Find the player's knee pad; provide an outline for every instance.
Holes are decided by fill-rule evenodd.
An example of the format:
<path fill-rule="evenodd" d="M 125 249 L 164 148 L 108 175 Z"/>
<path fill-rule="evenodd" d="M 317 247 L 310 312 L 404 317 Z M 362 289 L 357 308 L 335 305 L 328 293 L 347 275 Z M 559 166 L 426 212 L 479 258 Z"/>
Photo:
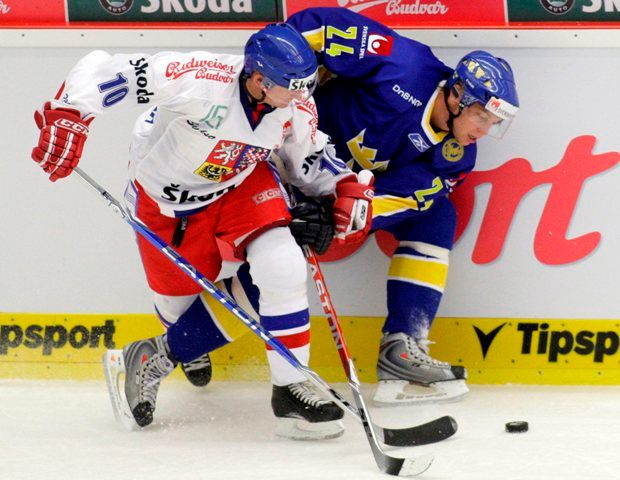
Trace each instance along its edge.
<path fill-rule="evenodd" d="M 280 227 L 267 231 L 248 245 L 247 252 L 247 259 L 250 265 L 250 270 L 254 283 L 260 292 L 259 306 L 261 315 L 281 315 L 309 308 L 308 307 L 306 283 L 307 277 L 307 271 L 305 259 L 301 250 L 292 236 L 288 228 Z"/>
<path fill-rule="evenodd" d="M 159 319 L 166 329 L 176 322 L 181 315 L 185 312 L 194 301 L 197 296 L 196 294 L 184 296 L 170 296 L 154 293 L 154 304 L 156 313 Z"/>

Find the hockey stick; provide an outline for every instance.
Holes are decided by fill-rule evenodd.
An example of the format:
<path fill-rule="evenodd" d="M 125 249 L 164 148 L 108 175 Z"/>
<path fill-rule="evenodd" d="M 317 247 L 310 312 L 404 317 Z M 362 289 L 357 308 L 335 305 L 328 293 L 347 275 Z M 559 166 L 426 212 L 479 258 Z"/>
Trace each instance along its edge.
<path fill-rule="evenodd" d="M 276 351 L 295 368 L 302 373 L 319 388 L 329 395 L 344 409 L 361 421 L 371 442 L 371 446 L 377 465 L 381 471 L 392 475 L 409 476 L 417 475 L 427 470 L 433 460 L 433 456 L 429 454 L 413 458 L 398 458 L 387 455 L 379 445 L 369 426 L 364 410 L 358 410 L 328 384 L 317 374 L 307 366 L 300 363 L 292 353 L 276 338 L 236 304 L 236 302 L 219 289 L 186 260 L 124 207 L 108 192 L 78 167 L 75 167 L 75 173 L 94 189 L 107 201 L 109 206 L 115 211 L 139 234 L 157 248 L 200 286 L 211 294 L 267 344 Z"/>
<path fill-rule="evenodd" d="M 388 429 L 383 429 L 372 423 L 360 391 L 360 385 L 354 364 L 349 352 L 348 348 L 319 263 L 315 253 L 309 245 L 303 245 L 302 249 L 312 272 L 313 279 L 323 310 L 327 317 L 333 339 L 336 345 L 352 394 L 361 416 L 367 418 L 368 422 L 364 423 L 369 439 L 378 438 L 388 445 L 399 446 L 412 446 L 438 442 L 447 438 L 456 433 L 457 425 L 456 421 L 450 416 L 445 416 L 415 427 L 398 430 Z"/>

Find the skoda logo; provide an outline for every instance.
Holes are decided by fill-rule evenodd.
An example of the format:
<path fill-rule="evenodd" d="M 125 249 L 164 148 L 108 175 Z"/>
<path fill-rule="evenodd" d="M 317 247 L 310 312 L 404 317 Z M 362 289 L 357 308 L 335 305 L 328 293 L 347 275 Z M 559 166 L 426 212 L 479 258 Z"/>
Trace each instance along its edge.
<path fill-rule="evenodd" d="M 114 15 L 121 15 L 127 13 L 131 9 L 134 0 L 99 0 L 100 3 L 105 10 Z"/>
<path fill-rule="evenodd" d="M 574 0 L 540 0 L 541 5 L 550 13 L 556 15 L 561 15 L 566 13 L 571 10 L 574 4 Z"/>

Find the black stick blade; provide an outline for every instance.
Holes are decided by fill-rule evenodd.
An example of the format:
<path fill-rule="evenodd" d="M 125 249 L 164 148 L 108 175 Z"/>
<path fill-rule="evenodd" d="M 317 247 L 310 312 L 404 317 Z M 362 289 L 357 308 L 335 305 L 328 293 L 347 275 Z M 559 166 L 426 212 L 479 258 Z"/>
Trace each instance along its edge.
<path fill-rule="evenodd" d="M 383 442 L 387 445 L 399 447 L 418 446 L 439 442 L 455 434 L 458 427 L 456 420 L 449 416 L 444 416 L 424 424 L 402 429 L 397 429 L 383 428 Z"/>

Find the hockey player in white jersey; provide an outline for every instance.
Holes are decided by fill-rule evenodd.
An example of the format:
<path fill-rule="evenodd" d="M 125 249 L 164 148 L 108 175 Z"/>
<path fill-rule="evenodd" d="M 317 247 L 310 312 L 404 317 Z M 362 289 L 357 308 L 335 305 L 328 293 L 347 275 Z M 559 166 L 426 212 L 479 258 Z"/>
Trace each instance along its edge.
<path fill-rule="evenodd" d="M 342 237 L 368 232 L 371 214 L 358 219 L 355 212 L 368 211 L 372 191 L 337 158 L 327 136 L 317 129 L 316 108 L 311 96 L 317 77 L 316 57 L 303 37 L 287 24 L 272 24 L 251 36 L 242 56 L 206 52 L 111 55 L 100 50 L 88 54 L 72 69 L 58 94 L 34 115 L 41 133 L 31 156 L 54 181 L 69 175 L 79 162 L 92 118 L 131 105 L 149 107 L 138 117 L 132 136 L 128 184 L 125 199 L 132 212 L 160 237 L 170 242 L 174 248 L 212 281 L 218 276 L 222 261 L 216 239 L 231 244 L 237 257 L 248 260 L 255 284 L 260 288 L 260 322 L 306 365 L 309 359 L 309 319 L 304 256 L 287 227 L 291 217 L 276 171 L 267 160 L 275 152 L 283 162 L 291 182 L 311 197 L 335 193 L 334 220 Z M 122 350 L 109 351 L 104 358 L 108 382 L 118 414 L 144 427 L 152 422 L 159 382 L 180 363 L 188 364 L 206 353 L 204 339 L 221 333 L 213 331 L 199 287 L 153 246 L 139 236 L 137 240 L 148 283 L 154 293 L 156 313 L 168 329 L 164 336 L 131 343 Z M 342 409 L 316 395 L 301 373 L 271 350 L 267 350 L 273 383 L 272 406 L 278 421 L 278 434 L 293 438 L 328 438 L 342 435 Z M 124 389 L 118 387 L 119 377 L 125 373 Z"/>

